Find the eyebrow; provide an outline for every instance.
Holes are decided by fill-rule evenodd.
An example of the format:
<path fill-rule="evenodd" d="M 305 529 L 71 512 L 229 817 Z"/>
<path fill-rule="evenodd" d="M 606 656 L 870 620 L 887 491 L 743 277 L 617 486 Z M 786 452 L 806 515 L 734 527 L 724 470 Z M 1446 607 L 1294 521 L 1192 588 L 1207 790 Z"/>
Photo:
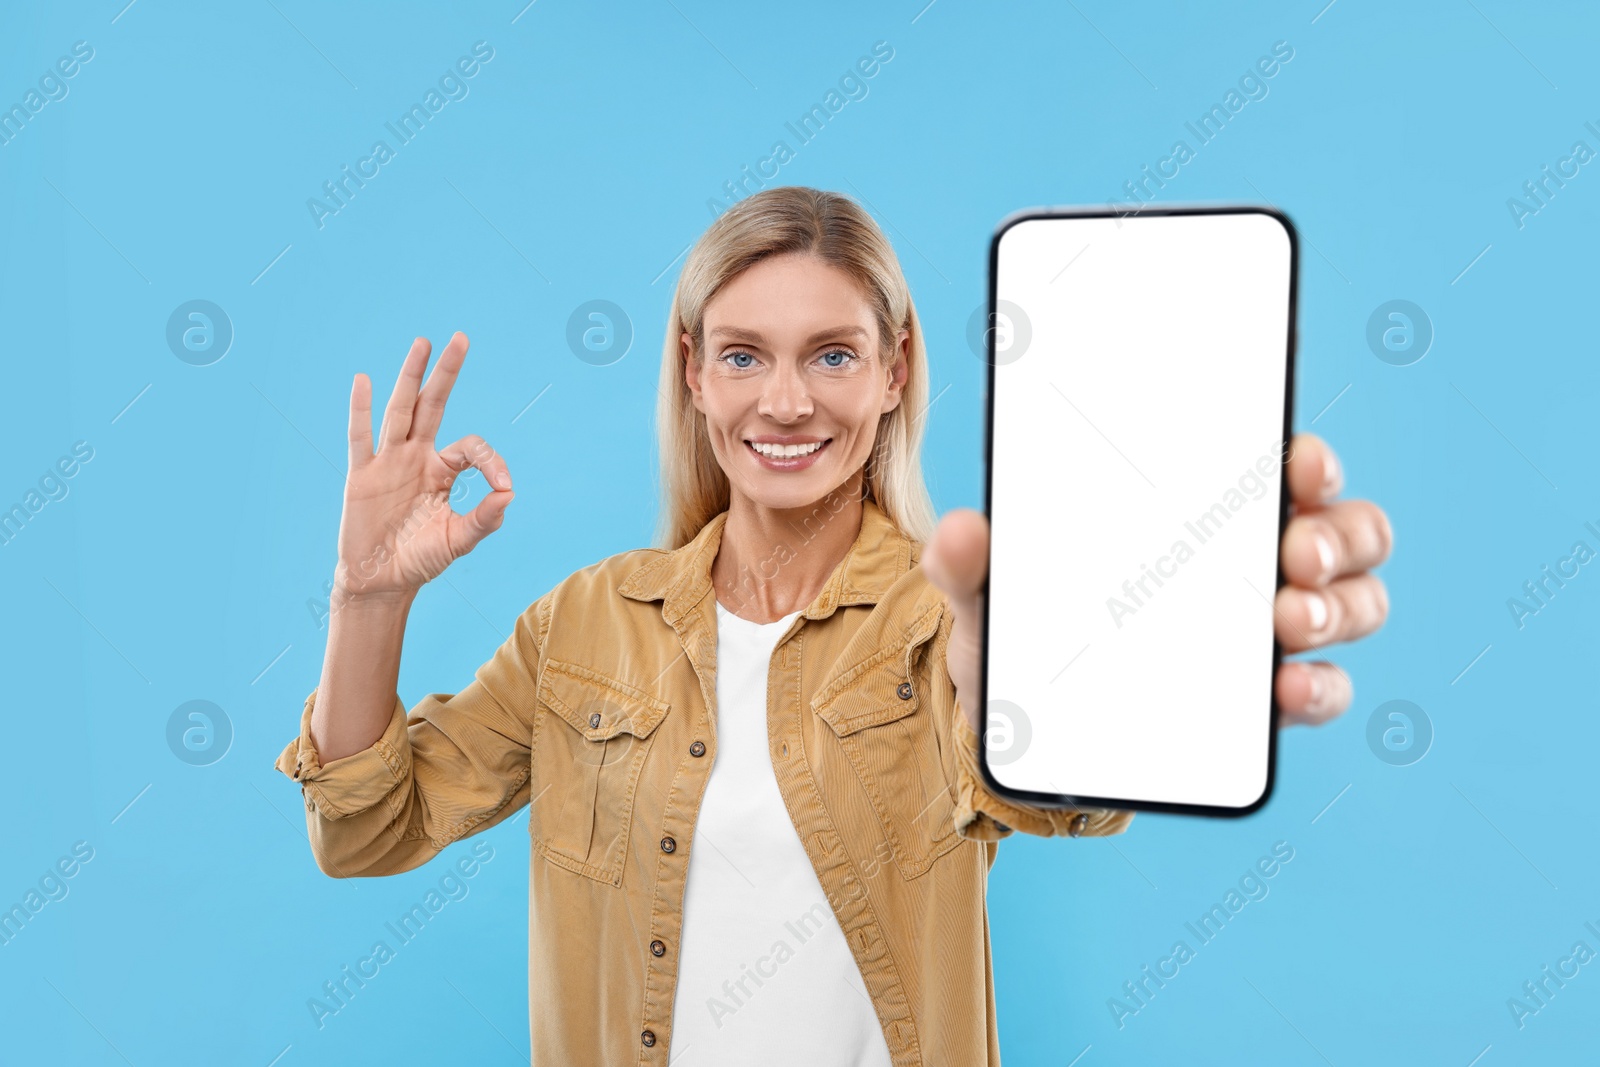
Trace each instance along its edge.
<path fill-rule="evenodd" d="M 756 344 L 765 344 L 765 338 L 757 331 L 734 327 L 718 327 L 710 332 L 710 338 L 724 338 Z M 868 337 L 866 331 L 856 326 L 838 326 L 814 332 L 806 341 L 806 345 L 814 344 L 831 337 L 852 336 L 864 339 Z"/>

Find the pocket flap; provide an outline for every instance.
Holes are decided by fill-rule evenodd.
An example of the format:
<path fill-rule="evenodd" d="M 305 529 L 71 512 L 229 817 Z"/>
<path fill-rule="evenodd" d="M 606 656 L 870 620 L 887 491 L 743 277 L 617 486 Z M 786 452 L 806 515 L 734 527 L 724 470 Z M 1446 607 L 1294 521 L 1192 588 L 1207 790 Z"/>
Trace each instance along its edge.
<path fill-rule="evenodd" d="M 649 736 L 669 709 L 670 705 L 636 688 L 579 665 L 550 660 L 545 665 L 540 684 L 539 699 L 591 741 L 605 741 L 624 732 L 641 739 Z"/>
<path fill-rule="evenodd" d="M 842 738 L 863 729 L 899 719 L 916 712 L 922 697 L 912 677 L 912 660 L 916 647 L 929 640 L 938 629 L 942 611 L 932 610 L 916 621 L 908 635 L 883 645 L 875 652 L 824 686 L 811 701 L 812 710 Z"/>

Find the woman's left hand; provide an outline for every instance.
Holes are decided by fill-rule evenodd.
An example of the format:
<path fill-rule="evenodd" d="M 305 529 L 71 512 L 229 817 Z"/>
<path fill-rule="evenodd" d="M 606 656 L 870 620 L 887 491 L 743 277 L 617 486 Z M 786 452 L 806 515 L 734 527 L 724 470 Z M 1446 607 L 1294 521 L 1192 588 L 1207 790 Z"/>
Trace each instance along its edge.
<path fill-rule="evenodd" d="M 1287 460 L 1292 513 L 1279 550 L 1287 584 L 1276 593 L 1275 631 L 1286 655 L 1353 640 L 1375 632 L 1388 617 L 1388 601 L 1384 583 L 1369 571 L 1389 558 L 1394 535 L 1384 511 L 1367 500 L 1335 500 L 1343 482 L 1340 465 L 1333 451 L 1315 435 L 1299 434 L 1293 439 Z M 929 578 L 949 598 L 955 615 L 946 662 L 960 705 L 974 729 L 978 729 L 977 689 L 981 652 L 978 641 L 983 609 L 982 591 L 988 563 L 989 527 L 983 513 L 962 507 L 945 515 L 920 560 Z M 1299 723 L 1320 724 L 1338 716 L 1349 707 L 1353 693 L 1349 677 L 1333 663 L 1319 660 L 1281 663 L 1275 682 L 1281 726 Z"/>

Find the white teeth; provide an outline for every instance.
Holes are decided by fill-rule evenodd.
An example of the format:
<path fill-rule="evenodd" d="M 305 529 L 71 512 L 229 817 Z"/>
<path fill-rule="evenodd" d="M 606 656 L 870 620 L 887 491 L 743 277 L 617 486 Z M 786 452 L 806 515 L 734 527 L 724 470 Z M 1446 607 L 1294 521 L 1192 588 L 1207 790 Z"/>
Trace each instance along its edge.
<path fill-rule="evenodd" d="M 819 449 L 825 442 L 816 442 L 804 444 L 785 445 L 751 442 L 751 447 L 762 454 L 771 458 L 789 458 L 806 455 Z"/>

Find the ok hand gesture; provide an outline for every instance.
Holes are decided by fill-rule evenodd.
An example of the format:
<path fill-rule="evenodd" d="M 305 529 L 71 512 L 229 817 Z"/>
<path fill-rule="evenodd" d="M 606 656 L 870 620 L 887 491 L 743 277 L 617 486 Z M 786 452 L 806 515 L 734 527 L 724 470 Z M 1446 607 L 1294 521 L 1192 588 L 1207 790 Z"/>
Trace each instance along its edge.
<path fill-rule="evenodd" d="M 371 381 L 364 373 L 355 375 L 350 398 L 349 463 L 339 535 L 334 605 L 357 599 L 409 601 L 420 588 L 500 526 L 513 495 L 510 475 L 504 460 L 479 436 L 472 433 L 436 451 L 435 440 L 447 400 L 469 349 L 466 335 L 454 333 L 424 385 L 422 376 L 432 349 L 427 339 L 417 337 L 406 357 L 383 416 L 375 453 L 371 421 Z M 450 508 L 450 491 L 457 477 L 470 466 L 485 475 L 491 491 L 471 512 L 459 515 Z"/>

